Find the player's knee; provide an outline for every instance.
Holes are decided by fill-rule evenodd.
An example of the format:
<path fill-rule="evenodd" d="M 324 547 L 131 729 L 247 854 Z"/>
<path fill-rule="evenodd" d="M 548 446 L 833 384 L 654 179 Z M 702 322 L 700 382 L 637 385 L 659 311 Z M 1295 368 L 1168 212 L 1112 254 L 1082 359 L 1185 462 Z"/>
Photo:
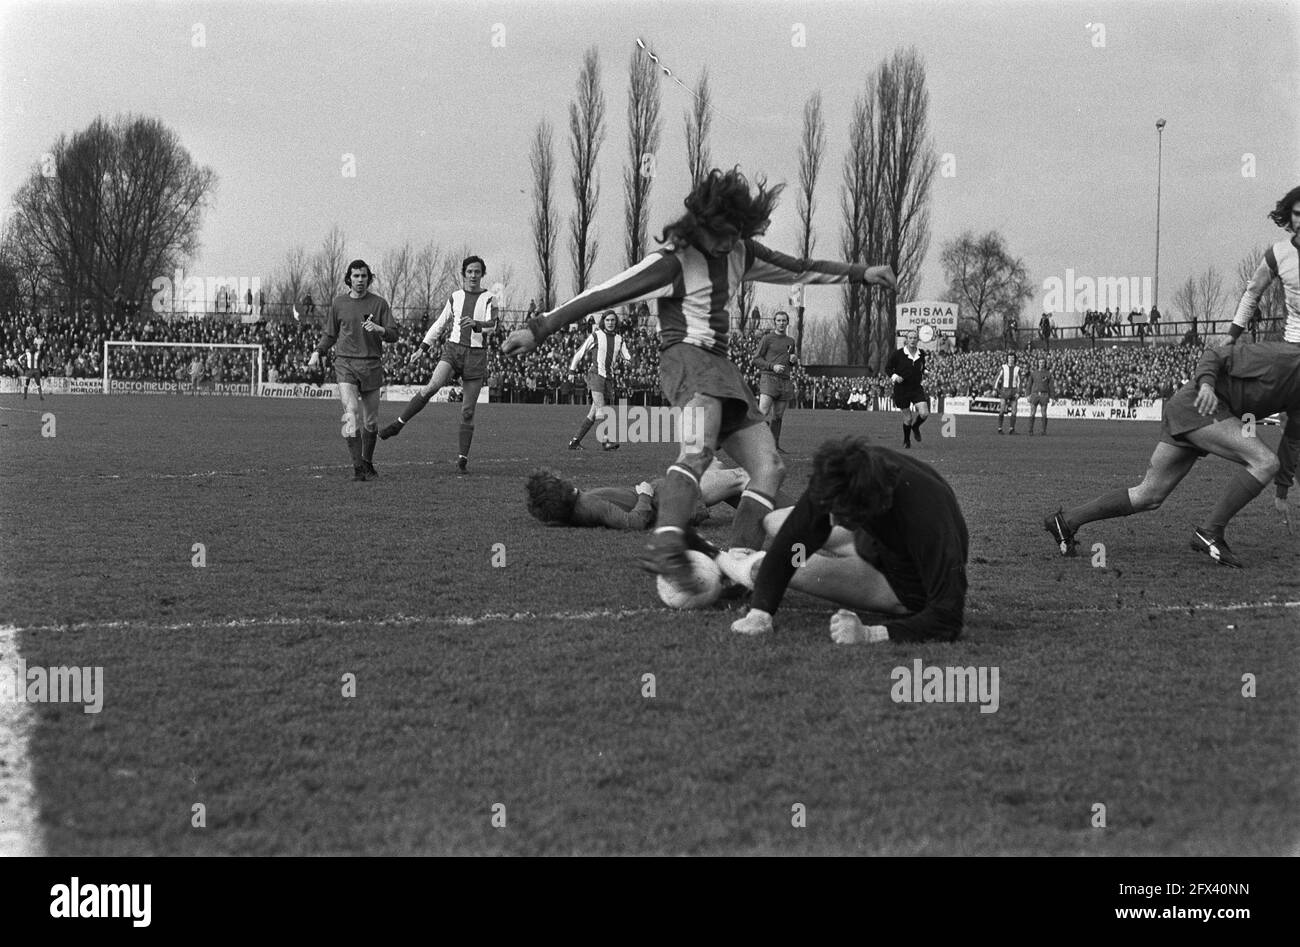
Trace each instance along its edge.
<path fill-rule="evenodd" d="M 462 423 L 472 425 L 474 420 L 476 407 L 474 404 L 465 404 L 462 409 L 461 415 L 462 419 Z"/>
<path fill-rule="evenodd" d="M 1280 462 L 1275 455 L 1269 453 L 1250 464 L 1250 468 L 1257 478 L 1263 481 L 1274 479 L 1280 468 Z"/>
<path fill-rule="evenodd" d="M 712 448 L 705 446 L 692 446 L 683 448 L 677 460 L 676 465 L 685 467 L 693 472 L 698 480 L 713 461 L 715 453 Z"/>

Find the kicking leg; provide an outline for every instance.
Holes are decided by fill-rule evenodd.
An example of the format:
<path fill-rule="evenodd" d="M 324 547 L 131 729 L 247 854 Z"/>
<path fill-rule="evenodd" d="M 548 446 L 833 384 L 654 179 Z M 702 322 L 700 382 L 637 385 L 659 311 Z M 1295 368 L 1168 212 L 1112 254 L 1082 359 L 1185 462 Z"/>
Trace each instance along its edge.
<path fill-rule="evenodd" d="M 340 398 L 343 404 L 342 433 L 351 456 L 354 469 L 354 479 L 365 480 L 360 432 L 362 427 L 361 410 L 361 396 L 357 384 L 339 382 L 338 387 Z"/>
<path fill-rule="evenodd" d="M 399 434 L 407 422 L 420 412 L 440 389 L 450 383 L 453 369 L 451 363 L 444 360 L 440 360 L 430 378 L 429 383 L 412 397 L 397 419 L 379 432 L 380 438 L 385 439 Z"/>
<path fill-rule="evenodd" d="M 749 483 L 744 491 L 733 522 L 731 545 L 748 548 L 759 548 L 764 541 L 763 518 L 775 509 L 775 498 L 785 476 L 785 466 L 777 452 L 770 428 L 763 424 L 754 424 L 732 433 L 722 447 L 750 474 Z"/>

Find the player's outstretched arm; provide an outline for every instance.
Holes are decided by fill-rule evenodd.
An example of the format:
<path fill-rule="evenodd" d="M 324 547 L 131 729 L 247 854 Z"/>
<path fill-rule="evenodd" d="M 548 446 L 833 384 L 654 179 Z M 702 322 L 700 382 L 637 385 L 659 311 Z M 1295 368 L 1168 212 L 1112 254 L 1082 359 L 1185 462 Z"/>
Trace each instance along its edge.
<path fill-rule="evenodd" d="M 1251 315 L 1255 312 L 1260 298 L 1273 279 L 1273 273 L 1268 262 L 1268 254 L 1272 253 L 1271 247 L 1265 258 L 1258 266 L 1244 292 L 1229 330 L 1230 341 L 1235 341 L 1248 326 Z"/>

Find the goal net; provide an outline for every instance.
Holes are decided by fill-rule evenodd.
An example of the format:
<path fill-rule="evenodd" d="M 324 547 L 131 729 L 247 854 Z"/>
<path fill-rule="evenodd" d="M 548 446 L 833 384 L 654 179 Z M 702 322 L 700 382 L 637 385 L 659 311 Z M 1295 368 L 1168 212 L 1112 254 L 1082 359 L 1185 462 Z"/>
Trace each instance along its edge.
<path fill-rule="evenodd" d="M 255 344 L 158 342 L 106 340 L 104 344 L 103 393 L 185 393 L 231 395 L 259 395 L 261 386 L 263 365 L 263 346 Z"/>

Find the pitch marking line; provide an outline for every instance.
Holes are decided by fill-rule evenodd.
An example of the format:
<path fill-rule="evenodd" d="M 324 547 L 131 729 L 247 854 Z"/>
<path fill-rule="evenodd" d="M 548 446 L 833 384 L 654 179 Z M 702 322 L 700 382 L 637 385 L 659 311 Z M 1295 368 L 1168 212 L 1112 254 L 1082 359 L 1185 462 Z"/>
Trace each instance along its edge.
<path fill-rule="evenodd" d="M 8 680 L 14 681 L 16 686 L 26 686 L 20 681 L 18 629 L 12 626 L 0 626 L 0 673 L 5 679 L 5 691 L 0 694 L 0 857 L 32 857 L 44 855 L 44 848 L 33 787 L 28 738 L 34 724 L 34 716 L 26 702 L 10 699 Z"/>
<path fill-rule="evenodd" d="M 270 616 L 169 623 L 160 623 L 143 620 L 111 620 L 28 626 L 21 630 L 46 633 L 69 630 L 175 632 L 210 629 L 238 630 L 277 627 L 321 627 L 345 630 L 360 626 L 390 628 L 429 626 L 471 627 L 491 623 L 517 623 L 543 621 L 585 622 L 618 620 L 645 616 L 679 614 L 674 610 L 661 606 L 618 610 L 605 609 L 540 613 L 523 611 L 486 613 L 478 615 L 428 616 L 398 615 L 370 618 L 337 619 L 294 616 Z M 1260 609 L 1300 609 L 1300 601 L 1265 601 L 1261 602 L 1173 604 L 1113 608 L 1089 607 L 1061 609 L 1027 609 L 1029 613 L 1038 615 L 1084 613 L 1094 614 L 1143 612 L 1163 614 L 1201 611 L 1214 612 L 1230 612 Z M 782 609 L 782 614 L 828 614 L 834 606 L 829 603 L 824 607 L 801 606 Z M 698 613 L 724 618 L 729 614 L 739 614 L 739 609 L 705 609 Z M 971 614 L 1004 614 L 1006 610 L 999 608 L 973 608 L 966 611 Z"/>

